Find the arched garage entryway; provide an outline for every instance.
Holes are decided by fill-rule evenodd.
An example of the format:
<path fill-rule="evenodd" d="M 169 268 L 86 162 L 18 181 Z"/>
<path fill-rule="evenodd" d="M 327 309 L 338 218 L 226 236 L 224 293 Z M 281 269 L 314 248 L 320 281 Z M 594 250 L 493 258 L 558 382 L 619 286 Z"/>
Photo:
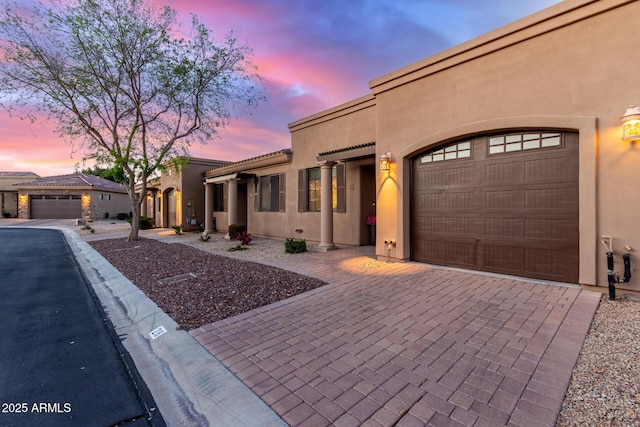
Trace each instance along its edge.
<path fill-rule="evenodd" d="M 412 160 L 411 211 L 411 259 L 421 262 L 573 283 L 578 283 L 579 264 L 578 135 L 574 133 L 544 130 L 488 135 L 464 139 L 425 151 Z"/>

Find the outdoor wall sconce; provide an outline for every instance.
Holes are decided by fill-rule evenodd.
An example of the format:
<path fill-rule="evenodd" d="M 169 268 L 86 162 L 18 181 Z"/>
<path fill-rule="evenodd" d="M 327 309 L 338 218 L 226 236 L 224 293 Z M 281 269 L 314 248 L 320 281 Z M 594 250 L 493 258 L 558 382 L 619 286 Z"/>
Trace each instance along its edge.
<path fill-rule="evenodd" d="M 380 158 L 380 172 L 390 172 L 391 154 L 392 153 L 388 152 L 387 153 L 383 153 Z"/>
<path fill-rule="evenodd" d="M 622 121 L 623 134 L 622 135 L 622 140 L 626 140 L 631 141 L 640 140 L 640 107 L 636 106 L 630 106 L 625 112 L 621 119 Z"/>

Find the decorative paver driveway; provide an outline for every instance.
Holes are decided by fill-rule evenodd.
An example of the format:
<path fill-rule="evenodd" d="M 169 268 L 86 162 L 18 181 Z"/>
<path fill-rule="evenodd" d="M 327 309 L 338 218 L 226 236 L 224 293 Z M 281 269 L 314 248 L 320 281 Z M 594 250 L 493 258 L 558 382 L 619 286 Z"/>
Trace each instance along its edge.
<path fill-rule="evenodd" d="M 567 287 L 408 263 L 384 263 L 372 260 L 370 247 L 307 255 L 302 263 L 293 257 L 279 266 L 322 279 L 330 285 L 190 332 L 290 425 L 377 425 L 491 426 L 554 426 L 581 347 L 598 304 L 600 294 Z"/>

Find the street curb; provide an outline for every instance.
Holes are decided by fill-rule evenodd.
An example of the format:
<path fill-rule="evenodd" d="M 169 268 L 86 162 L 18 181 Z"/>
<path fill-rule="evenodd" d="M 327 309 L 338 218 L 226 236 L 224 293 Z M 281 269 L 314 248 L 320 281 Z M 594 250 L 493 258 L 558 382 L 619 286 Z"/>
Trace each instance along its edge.
<path fill-rule="evenodd" d="M 167 425 L 202 426 L 242 426 L 251 427 L 286 426 L 283 420 L 268 406 L 195 340 L 188 332 L 179 329 L 175 322 L 87 243 L 73 231 L 62 227 L 50 227 L 62 231 L 80 267 L 103 305 L 117 333 L 150 391 Z M 168 331 L 154 340 L 148 333 L 162 325 Z"/>

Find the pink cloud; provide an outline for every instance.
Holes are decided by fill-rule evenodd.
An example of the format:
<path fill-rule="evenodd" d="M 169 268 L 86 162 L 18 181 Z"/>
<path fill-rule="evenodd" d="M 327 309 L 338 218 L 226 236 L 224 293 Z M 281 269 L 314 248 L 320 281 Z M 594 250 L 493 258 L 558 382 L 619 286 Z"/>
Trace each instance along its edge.
<path fill-rule="evenodd" d="M 0 129 L 2 129 L 2 136 L 0 136 L 0 171 L 31 171 L 43 176 L 68 173 L 73 172 L 74 165 L 80 161 L 81 155 L 72 155 L 72 148 L 61 140 L 53 131 L 54 126 L 50 123 L 43 119 L 33 123 L 0 113 Z"/>

